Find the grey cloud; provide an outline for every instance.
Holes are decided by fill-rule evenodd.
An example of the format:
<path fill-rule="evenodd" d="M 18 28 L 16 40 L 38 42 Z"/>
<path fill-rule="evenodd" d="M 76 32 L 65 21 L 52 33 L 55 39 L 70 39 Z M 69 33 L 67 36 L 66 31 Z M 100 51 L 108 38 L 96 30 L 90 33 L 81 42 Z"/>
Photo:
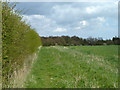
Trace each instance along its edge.
<path fill-rule="evenodd" d="M 113 4 L 112 3 L 108 4 L 100 3 L 102 5 L 97 5 L 97 6 L 93 4 L 93 5 L 84 6 L 84 8 L 83 5 L 80 3 L 78 8 L 77 5 L 78 7 L 78 3 L 76 6 L 71 4 L 72 5 L 65 4 L 67 5 L 57 5 L 53 7 L 53 11 L 54 11 L 51 16 L 52 16 L 52 19 L 56 20 L 58 24 L 64 24 L 62 25 L 69 24 L 70 24 L 79 20 L 89 19 L 97 17 L 96 18 L 99 16 L 100 17 L 111 18 L 115 18 L 117 21 L 117 6 L 116 6 Z M 91 14 L 87 13 L 86 9 L 87 7 L 90 11 L 91 9 L 91 13 L 89 13 Z M 93 13 L 92 10 L 93 10 L 95 9 L 95 10 Z M 80 7 L 81 5 L 82 5 L 82 7 Z"/>
<path fill-rule="evenodd" d="M 42 36 L 59 35 L 67 35 L 71 36 L 73 35 L 77 35 L 81 37 L 86 37 L 93 36 L 97 37 L 100 36 L 106 38 L 108 37 L 109 38 L 114 36 L 117 35 L 117 19 L 118 21 L 117 14 L 118 16 L 117 12 L 118 8 L 116 4 L 109 2 L 111 3 L 105 3 L 107 2 L 101 3 L 86 2 L 74 3 L 54 3 L 50 2 L 52 3 L 21 3 L 16 7 L 19 8 L 29 9 L 29 11 L 28 12 L 24 14 L 24 19 L 26 18 L 28 23 L 29 22 L 32 26 L 34 28 L 35 28 L 38 33 Z M 54 32 L 54 30 L 58 31 L 59 32 Z M 86 21 L 82 23 L 79 23 L 83 21 Z M 103 17 L 105 20 L 102 21 Z M 82 25 L 86 23 L 88 24 L 84 25 Z M 62 31 L 66 31 L 67 32 L 62 32 Z M 59 28 L 58 29 L 58 30 L 55 29 Z M 105 34 L 107 33 L 108 35 Z M 62 30 L 63 29 L 65 30 Z"/>

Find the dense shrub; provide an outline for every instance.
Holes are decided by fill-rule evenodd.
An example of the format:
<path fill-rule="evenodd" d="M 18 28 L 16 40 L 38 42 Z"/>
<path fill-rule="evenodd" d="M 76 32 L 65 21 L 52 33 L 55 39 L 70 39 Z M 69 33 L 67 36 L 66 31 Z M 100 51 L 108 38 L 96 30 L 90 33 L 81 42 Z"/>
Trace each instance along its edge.
<path fill-rule="evenodd" d="M 36 30 L 31 29 L 30 25 L 28 25 L 24 22 L 26 21 L 22 21 L 22 16 L 20 16 L 18 11 L 14 11 L 13 9 L 14 9 L 16 5 L 15 3 L 11 3 L 6 2 L 2 3 L 2 43 L 2 51 L 3 49 L 2 58 L 2 77 L 3 87 L 7 87 L 10 78 L 14 71 L 23 66 L 24 60 L 23 58 L 33 53 L 37 50 L 38 46 L 42 45 L 41 44 L 41 41 L 39 35 L 34 31 Z"/>
<path fill-rule="evenodd" d="M 1 47 L 2 43 L 1 45 L 2 41 L 2 3 L 0 1 L 0 53 L 1 55 L 1 51 L 2 45 Z"/>

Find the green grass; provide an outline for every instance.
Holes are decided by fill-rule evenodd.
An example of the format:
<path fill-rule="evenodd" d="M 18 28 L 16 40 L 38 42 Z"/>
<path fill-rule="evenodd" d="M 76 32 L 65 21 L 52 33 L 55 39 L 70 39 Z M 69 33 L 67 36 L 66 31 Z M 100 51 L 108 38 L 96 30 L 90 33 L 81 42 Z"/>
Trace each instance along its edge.
<path fill-rule="evenodd" d="M 70 49 L 74 49 L 81 52 L 85 54 L 94 55 L 101 57 L 104 57 L 104 60 L 107 60 L 112 63 L 118 63 L 118 59 L 115 58 L 118 58 L 118 45 L 109 45 L 107 46 L 81 46 L 83 47 L 75 46 L 71 46 Z"/>
<path fill-rule="evenodd" d="M 117 56 L 118 54 L 118 45 L 112 45 L 108 46 L 71 46 L 70 49 L 75 49 L 80 51 L 84 53 L 91 54 L 93 54 L 106 57 Z"/>
<path fill-rule="evenodd" d="M 26 80 L 25 85 L 28 88 L 100 88 L 98 87 L 103 88 L 118 87 L 118 72 L 117 65 L 118 61 L 117 56 L 117 46 L 74 46 L 68 47 L 57 46 L 53 47 L 42 47 L 37 59 L 33 65 L 32 69 Z M 108 59 L 112 58 L 115 60 L 110 60 Z"/>

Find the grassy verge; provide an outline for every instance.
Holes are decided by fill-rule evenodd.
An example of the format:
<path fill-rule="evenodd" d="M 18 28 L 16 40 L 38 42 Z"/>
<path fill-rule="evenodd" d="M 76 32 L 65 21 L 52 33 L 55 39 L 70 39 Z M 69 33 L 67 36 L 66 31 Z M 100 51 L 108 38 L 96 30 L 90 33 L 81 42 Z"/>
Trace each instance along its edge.
<path fill-rule="evenodd" d="M 33 67 L 31 71 L 26 80 L 25 85 L 28 88 L 100 88 L 98 87 L 103 88 L 118 87 L 118 75 L 117 62 L 111 64 L 111 61 L 107 60 L 106 60 L 104 56 L 100 56 L 95 54 L 89 54 L 81 51 L 79 50 L 83 50 L 80 48 L 85 48 L 83 47 L 61 47 L 57 46 L 59 47 L 42 47 L 40 52 L 39 52 L 37 60 L 33 65 Z M 110 48 L 106 49 L 111 52 L 112 52 Z M 116 62 L 117 61 L 117 57 L 115 57 Z M 94 50 L 93 52 L 92 49 L 90 51 L 94 53 Z M 88 48 L 88 46 L 84 46 L 87 48 Z M 113 54 L 111 57 L 114 56 Z M 104 47 L 106 47 L 105 45 Z M 102 50 L 101 48 L 100 50 Z M 114 49 L 114 46 L 113 47 Z M 107 53 L 106 54 L 107 56 Z"/>
<path fill-rule="evenodd" d="M 38 52 L 35 53 L 31 55 L 25 57 L 27 58 L 24 58 L 24 63 L 23 68 L 22 66 L 19 70 L 15 71 L 14 72 L 12 76 L 13 76 L 10 81 L 10 85 L 9 83 L 10 86 L 8 87 L 17 88 L 24 88 L 25 87 L 24 84 L 25 81 L 28 74 L 29 74 L 33 64 L 37 58 L 38 54 Z M 37 50 L 40 50 L 41 46 L 40 48 Z"/>

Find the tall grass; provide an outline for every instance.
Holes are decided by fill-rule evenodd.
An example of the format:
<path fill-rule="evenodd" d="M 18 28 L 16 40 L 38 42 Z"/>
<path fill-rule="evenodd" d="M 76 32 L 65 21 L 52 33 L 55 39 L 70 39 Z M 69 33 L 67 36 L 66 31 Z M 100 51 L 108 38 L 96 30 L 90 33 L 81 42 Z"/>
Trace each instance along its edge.
<path fill-rule="evenodd" d="M 117 88 L 118 86 L 118 67 L 117 69 L 118 62 L 115 62 L 119 59 L 113 55 L 117 55 L 117 49 L 115 49 L 115 46 L 111 46 L 112 49 L 107 48 L 107 46 L 103 46 L 95 47 L 96 46 L 91 47 L 87 46 L 83 47 L 84 46 L 68 47 L 58 46 L 54 46 L 52 47 L 42 47 L 38 55 L 38 57 L 36 61 L 33 65 L 33 67 L 30 74 L 29 74 L 25 83 L 26 87 L 29 88 Z M 111 60 L 108 60 L 111 58 L 107 58 L 107 59 L 103 56 L 95 54 L 94 53 L 95 52 L 94 48 L 96 48 L 96 52 L 98 51 L 107 55 L 106 57 L 114 57 L 114 63 L 111 63 Z M 110 56 L 108 52 L 107 51 L 108 51 L 112 53 L 112 51 L 116 52 L 114 54 Z M 87 50 L 84 48 L 87 48 L 90 53 L 87 53 Z M 105 52 L 101 51 L 105 48 L 106 51 Z M 84 52 L 80 51 L 82 50 L 86 50 Z"/>
<path fill-rule="evenodd" d="M 34 29 L 31 29 L 30 25 L 28 25 L 24 22 L 26 21 L 22 21 L 22 15 L 21 17 L 18 10 L 14 11 L 14 9 L 16 6 L 16 4 L 15 3 L 11 3 L 5 2 L 3 3 L 2 4 L 2 43 L 3 41 L 2 48 L 3 52 L 2 53 L 2 79 L 3 87 L 8 87 L 10 83 L 10 78 L 11 78 L 14 71 L 16 71 L 23 66 L 24 62 L 24 58 L 28 55 L 29 55 L 37 51 L 38 47 L 39 46 L 41 45 L 41 41 L 39 36 L 35 31 Z"/>

